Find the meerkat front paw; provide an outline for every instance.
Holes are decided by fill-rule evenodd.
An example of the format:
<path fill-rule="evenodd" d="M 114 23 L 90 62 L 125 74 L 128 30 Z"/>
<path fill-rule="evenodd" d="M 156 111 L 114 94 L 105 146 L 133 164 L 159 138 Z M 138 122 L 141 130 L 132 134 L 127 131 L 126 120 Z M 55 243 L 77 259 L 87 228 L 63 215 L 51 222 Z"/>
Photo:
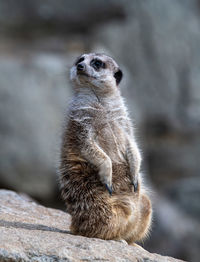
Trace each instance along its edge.
<path fill-rule="evenodd" d="M 109 194 L 112 195 L 112 163 L 110 159 L 110 158 L 106 159 L 99 167 L 99 174 L 101 182 L 105 185 L 107 190 L 108 190 Z"/>
<path fill-rule="evenodd" d="M 132 184 L 134 188 L 134 192 L 137 192 L 138 188 L 138 175 L 136 178 L 135 176 L 131 183 Z"/>
<path fill-rule="evenodd" d="M 138 179 L 139 173 L 141 162 L 141 157 L 138 149 L 135 147 L 134 151 L 132 146 L 132 150 L 130 150 L 128 156 L 128 160 L 130 168 L 130 170 L 131 184 L 132 184 L 134 188 L 134 192 L 137 192 L 138 188 Z"/>

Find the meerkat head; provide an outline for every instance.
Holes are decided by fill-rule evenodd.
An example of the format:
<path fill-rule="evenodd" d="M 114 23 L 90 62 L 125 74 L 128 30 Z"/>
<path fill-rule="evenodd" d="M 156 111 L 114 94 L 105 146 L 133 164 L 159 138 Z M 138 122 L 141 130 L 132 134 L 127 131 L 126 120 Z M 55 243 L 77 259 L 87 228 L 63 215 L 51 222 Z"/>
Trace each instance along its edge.
<path fill-rule="evenodd" d="M 108 91 L 111 89 L 116 89 L 119 84 L 122 78 L 123 74 L 116 62 L 110 57 L 104 54 L 94 53 L 90 53 L 88 54 L 84 54 L 78 57 L 75 63 L 71 69 L 71 73 L 70 77 L 72 82 L 76 85 L 81 87 L 88 86 L 92 86 L 98 91 Z"/>

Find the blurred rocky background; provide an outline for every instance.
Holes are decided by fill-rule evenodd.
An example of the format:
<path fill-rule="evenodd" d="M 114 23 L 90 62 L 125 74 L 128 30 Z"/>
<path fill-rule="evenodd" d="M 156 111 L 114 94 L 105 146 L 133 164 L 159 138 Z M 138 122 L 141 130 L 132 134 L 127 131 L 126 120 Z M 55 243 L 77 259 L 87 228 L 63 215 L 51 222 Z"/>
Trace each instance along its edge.
<path fill-rule="evenodd" d="M 50 0 L 0 0 L 0 187 L 26 193 L 46 206 L 64 208 L 59 194 L 56 171 L 59 157 L 59 142 L 65 110 L 72 91 L 68 81 L 69 69 L 76 56 L 91 51 L 102 51 L 114 57 L 124 70 L 124 78 L 121 86 L 122 92 L 128 103 L 130 113 L 136 125 L 136 132 L 143 155 L 143 169 L 146 179 L 151 186 L 154 206 L 154 220 L 151 236 L 144 243 L 144 247 L 149 251 L 197 262 L 200 255 L 200 51 L 200 0 L 170 0 L 166 1 L 152 0 L 60 0 L 56 1 Z"/>

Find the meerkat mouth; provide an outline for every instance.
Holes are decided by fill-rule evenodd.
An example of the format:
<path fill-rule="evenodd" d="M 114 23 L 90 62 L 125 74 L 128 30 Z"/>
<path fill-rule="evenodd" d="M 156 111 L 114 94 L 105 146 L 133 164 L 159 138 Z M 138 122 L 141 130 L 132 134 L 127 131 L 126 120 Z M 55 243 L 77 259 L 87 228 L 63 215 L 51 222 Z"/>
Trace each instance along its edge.
<path fill-rule="evenodd" d="M 77 72 L 77 75 L 81 76 L 85 76 L 90 77 L 87 73 L 83 72 Z"/>
<path fill-rule="evenodd" d="M 96 79 L 98 78 L 94 76 L 92 76 L 84 72 L 77 72 L 77 75 L 80 76 L 84 76 Z"/>

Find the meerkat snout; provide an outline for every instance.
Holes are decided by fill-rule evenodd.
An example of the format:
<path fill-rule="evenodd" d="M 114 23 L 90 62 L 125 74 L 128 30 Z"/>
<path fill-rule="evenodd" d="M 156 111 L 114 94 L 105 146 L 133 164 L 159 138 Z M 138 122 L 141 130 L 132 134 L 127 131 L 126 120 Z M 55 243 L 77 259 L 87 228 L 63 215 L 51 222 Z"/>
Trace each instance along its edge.
<path fill-rule="evenodd" d="M 84 71 L 85 69 L 85 65 L 83 63 L 79 63 L 77 66 L 77 71 Z"/>

